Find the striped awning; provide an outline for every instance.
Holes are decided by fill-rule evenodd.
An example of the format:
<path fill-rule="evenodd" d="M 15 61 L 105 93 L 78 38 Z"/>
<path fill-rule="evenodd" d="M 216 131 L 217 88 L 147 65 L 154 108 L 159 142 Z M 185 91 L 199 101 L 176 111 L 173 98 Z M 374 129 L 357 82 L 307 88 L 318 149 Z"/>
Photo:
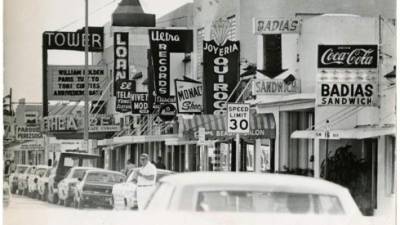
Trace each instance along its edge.
<path fill-rule="evenodd" d="M 182 125 L 182 132 L 188 139 L 193 140 L 198 140 L 198 132 L 200 127 L 205 128 L 207 140 L 222 139 L 228 139 L 234 137 L 234 134 L 229 134 L 227 131 L 227 114 L 218 115 L 208 114 L 201 115 L 195 115 L 190 119 L 186 119 L 180 118 L 180 125 Z M 257 114 L 255 111 L 250 114 L 250 134 L 241 135 L 241 137 L 249 139 L 264 139 L 262 138 L 270 139 L 275 138 L 276 132 L 276 127 L 274 118 L 273 114 Z"/>

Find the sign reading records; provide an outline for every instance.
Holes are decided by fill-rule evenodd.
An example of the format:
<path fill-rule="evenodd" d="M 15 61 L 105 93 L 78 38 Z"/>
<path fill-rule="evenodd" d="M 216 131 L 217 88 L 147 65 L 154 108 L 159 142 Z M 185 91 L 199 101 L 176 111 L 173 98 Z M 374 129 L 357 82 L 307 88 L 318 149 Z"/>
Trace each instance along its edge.
<path fill-rule="evenodd" d="M 228 118 L 227 116 L 228 124 L 227 122 L 228 129 L 228 133 L 249 133 L 250 131 L 250 127 L 249 123 L 250 119 L 250 105 L 248 104 L 235 104 L 229 103 L 227 107 L 228 109 Z"/>
<path fill-rule="evenodd" d="M 48 100 L 63 100 L 78 101 L 82 100 L 84 95 L 85 81 L 85 70 L 84 66 L 48 66 L 48 70 L 49 74 L 48 79 Z M 89 84 L 89 97 L 97 96 L 101 96 L 103 92 L 103 85 L 106 78 L 104 67 L 100 66 L 89 66 L 88 74 Z"/>

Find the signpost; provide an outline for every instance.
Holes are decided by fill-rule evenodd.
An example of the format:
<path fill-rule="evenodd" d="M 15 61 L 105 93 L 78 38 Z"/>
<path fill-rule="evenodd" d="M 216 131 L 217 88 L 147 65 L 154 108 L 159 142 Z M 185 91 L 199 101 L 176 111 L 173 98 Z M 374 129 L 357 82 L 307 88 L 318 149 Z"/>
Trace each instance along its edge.
<path fill-rule="evenodd" d="M 228 106 L 227 127 L 228 133 L 235 133 L 236 135 L 236 172 L 239 172 L 240 168 L 239 169 L 240 161 L 240 134 L 245 134 L 250 132 L 249 124 L 250 118 L 250 105 L 248 104 L 229 103 Z"/>

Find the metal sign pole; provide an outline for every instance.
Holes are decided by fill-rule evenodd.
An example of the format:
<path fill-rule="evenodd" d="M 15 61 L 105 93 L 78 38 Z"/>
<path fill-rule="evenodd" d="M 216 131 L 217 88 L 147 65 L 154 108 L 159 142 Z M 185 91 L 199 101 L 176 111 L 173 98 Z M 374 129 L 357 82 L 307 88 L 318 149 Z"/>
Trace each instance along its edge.
<path fill-rule="evenodd" d="M 88 22 L 88 0 L 85 0 L 85 52 L 85 73 L 84 78 L 85 76 L 84 89 L 84 148 L 85 146 L 87 152 L 89 152 L 89 142 L 88 144 L 89 138 L 89 108 L 88 104 L 89 100 L 89 92 L 88 94 L 89 89 L 89 85 L 88 64 L 88 51 L 89 46 L 88 39 L 89 41 Z"/>
<path fill-rule="evenodd" d="M 241 158 L 240 155 L 241 157 L 240 152 L 240 134 L 238 133 L 236 133 L 236 172 L 239 172 L 240 170 L 240 161 L 241 163 L 240 158 Z"/>

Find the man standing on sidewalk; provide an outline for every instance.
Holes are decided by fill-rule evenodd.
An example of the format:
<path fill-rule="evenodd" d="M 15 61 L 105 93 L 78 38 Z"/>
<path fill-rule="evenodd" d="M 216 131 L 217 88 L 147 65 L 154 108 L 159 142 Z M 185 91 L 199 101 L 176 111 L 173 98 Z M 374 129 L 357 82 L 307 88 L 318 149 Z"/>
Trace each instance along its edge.
<path fill-rule="evenodd" d="M 139 210 L 143 210 L 147 202 L 155 187 L 156 176 L 157 171 L 155 166 L 150 162 L 149 157 L 147 154 L 141 154 L 140 159 L 140 163 L 142 167 L 138 170 L 137 175 L 138 175 L 137 188 L 137 196 L 138 208 Z"/>

